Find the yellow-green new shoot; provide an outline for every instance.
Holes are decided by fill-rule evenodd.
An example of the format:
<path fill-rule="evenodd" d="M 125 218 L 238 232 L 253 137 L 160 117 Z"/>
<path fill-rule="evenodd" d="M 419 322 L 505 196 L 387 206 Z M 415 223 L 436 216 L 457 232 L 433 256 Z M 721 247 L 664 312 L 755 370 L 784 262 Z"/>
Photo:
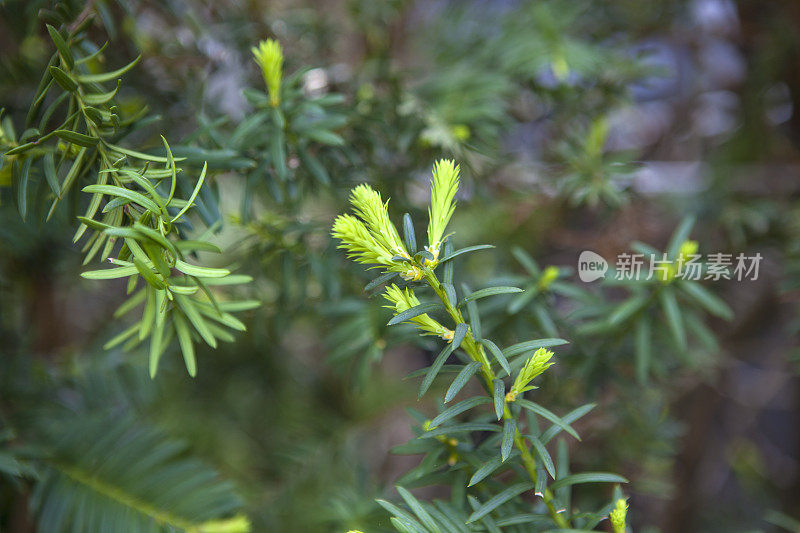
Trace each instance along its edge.
<path fill-rule="evenodd" d="M 396 315 L 421 304 L 411 289 L 401 289 L 394 284 L 386 288 L 384 296 L 392 305 L 385 307 L 393 310 Z M 415 325 L 425 334 L 436 335 L 447 341 L 453 340 L 454 332 L 441 324 L 432 318 L 427 314 L 421 314 L 406 321 Z"/>
<path fill-rule="evenodd" d="M 270 96 L 270 103 L 273 107 L 277 107 L 280 103 L 281 99 L 280 93 L 282 76 L 283 54 L 281 46 L 279 42 L 273 39 L 268 39 L 265 41 L 261 41 L 258 46 L 251 49 L 257 63 L 261 68 L 263 77 Z"/>
<path fill-rule="evenodd" d="M 392 260 L 393 253 L 387 249 L 374 238 L 363 222 L 354 216 L 346 214 L 338 216 L 333 225 L 332 235 L 342 241 L 339 247 L 347 250 L 349 256 L 356 261 L 364 264 L 381 265 L 392 268 L 396 263 Z"/>
<path fill-rule="evenodd" d="M 441 245 L 445 237 L 445 230 L 455 210 L 455 198 L 459 185 L 459 175 L 460 167 L 452 160 L 440 160 L 434 164 L 431 182 L 431 201 L 429 209 L 428 242 L 426 250 L 432 254 L 434 259 L 429 266 L 434 267 L 438 261 Z"/>
<path fill-rule="evenodd" d="M 518 374 L 512 387 L 506 396 L 506 401 L 511 402 L 515 401 L 517 396 L 536 387 L 530 385 L 531 381 L 542 373 L 554 363 L 549 360 L 554 356 L 553 352 L 545 348 L 539 348 L 528 360 Z"/>
<path fill-rule="evenodd" d="M 406 280 L 421 280 L 424 274 L 421 268 L 402 260 L 396 259 L 398 256 L 407 260 L 412 259 L 402 241 L 396 228 L 389 218 L 388 209 L 388 201 L 384 203 L 379 193 L 363 183 L 352 190 L 350 201 L 357 216 L 341 215 L 335 221 L 332 233 L 334 237 L 343 241 L 339 247 L 347 250 L 351 258 L 361 263 L 385 267 L 386 271 L 399 273 Z"/>
<path fill-rule="evenodd" d="M 615 510 L 610 511 L 609 518 L 615 533 L 625 533 L 626 529 L 626 516 L 628 508 L 628 505 L 624 499 L 617 499 Z"/>

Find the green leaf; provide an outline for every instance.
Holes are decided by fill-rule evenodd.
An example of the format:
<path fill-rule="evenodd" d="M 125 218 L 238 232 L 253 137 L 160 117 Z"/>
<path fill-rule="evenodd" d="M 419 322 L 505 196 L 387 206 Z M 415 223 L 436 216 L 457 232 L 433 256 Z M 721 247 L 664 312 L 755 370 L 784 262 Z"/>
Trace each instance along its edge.
<path fill-rule="evenodd" d="M 175 268 L 187 275 L 194 276 L 200 278 L 221 278 L 229 275 L 230 271 L 226 269 L 205 267 L 190 264 L 176 258 Z"/>
<path fill-rule="evenodd" d="M 490 249 L 495 247 L 491 245 L 477 245 L 475 246 L 465 247 L 454 252 L 446 253 L 446 255 L 439 260 L 439 263 L 443 263 L 447 262 L 456 257 L 460 255 L 484 249 Z"/>
<path fill-rule="evenodd" d="M 503 533 L 498 527 L 493 519 L 488 515 L 484 515 L 481 519 L 482 524 L 486 527 L 488 533 Z M 472 495 L 468 495 L 467 498 L 470 505 L 473 510 L 477 510 L 480 506 L 480 502 L 477 498 Z"/>
<path fill-rule="evenodd" d="M 275 130 L 273 134 L 269 139 L 270 155 L 274 169 L 279 179 L 283 181 L 287 179 L 288 175 L 288 170 L 286 164 L 286 156 L 285 145 L 286 141 L 284 132 L 281 130 Z"/>
<path fill-rule="evenodd" d="M 507 418 L 504 422 L 501 444 L 501 458 L 503 462 L 509 457 L 514 444 L 514 438 L 517 426 L 516 424 L 516 420 L 512 418 Z"/>
<path fill-rule="evenodd" d="M 494 381 L 493 399 L 495 414 L 498 421 L 503 417 L 503 413 L 505 408 L 505 385 L 502 379 L 497 379 L 497 377 Z"/>
<path fill-rule="evenodd" d="M 617 307 L 608 317 L 608 324 L 615 326 L 622 323 L 639 311 L 648 302 L 648 298 L 642 296 L 636 297 L 636 296 L 627 300 Z"/>
<path fill-rule="evenodd" d="M 499 468 L 501 467 L 504 462 L 500 456 L 495 456 L 482 465 L 471 477 L 467 486 L 470 487 L 480 482 Z M 512 450 L 511 455 L 517 455 L 519 452 Z"/>
<path fill-rule="evenodd" d="M 55 66 L 50 66 L 49 69 L 51 75 L 56 82 L 66 91 L 71 93 L 77 91 L 78 88 L 78 84 L 75 79 L 66 72 Z"/>
<path fill-rule="evenodd" d="M 680 350 L 685 350 L 687 346 L 684 326 L 679 307 L 674 293 L 671 287 L 666 287 L 659 293 L 659 297 L 666 320 L 673 337 Z"/>
<path fill-rule="evenodd" d="M 461 346 L 461 345 L 469 330 L 469 326 L 464 323 L 460 323 L 456 325 L 456 326 L 451 344 L 453 346 L 453 350 Z"/>
<path fill-rule="evenodd" d="M 527 305 L 539 294 L 538 286 L 532 285 L 521 294 L 510 301 L 506 311 L 511 314 L 516 314 Z"/>
<path fill-rule="evenodd" d="M 415 306 L 396 315 L 386 324 L 390 326 L 398 324 L 416 317 L 442 308 L 442 304 L 438 303 L 426 303 Z"/>
<path fill-rule="evenodd" d="M 145 226 L 139 222 L 135 222 L 133 227 L 136 232 L 158 244 L 162 248 L 170 252 L 176 259 L 179 255 L 177 250 L 173 243 L 157 231 L 149 227 Z"/>
<path fill-rule="evenodd" d="M 322 144 L 334 146 L 343 146 L 345 143 L 344 139 L 340 136 L 328 130 L 320 129 L 312 129 L 305 132 L 307 137 Z"/>
<path fill-rule="evenodd" d="M 491 287 L 478 290 L 465 297 L 459 305 L 459 307 L 469 302 L 493 295 L 516 293 L 523 292 L 522 289 L 514 287 L 506 287 L 500 286 L 498 287 Z"/>
<path fill-rule="evenodd" d="M 46 180 L 53 193 L 58 197 L 60 197 L 60 185 L 58 181 L 54 160 L 53 152 L 49 152 L 43 156 L 43 167 Z"/>
<path fill-rule="evenodd" d="M 680 280 L 677 285 L 681 289 L 695 301 L 713 315 L 726 320 L 732 320 L 734 315 L 730 307 L 721 299 L 696 282 L 688 280 Z"/>
<path fill-rule="evenodd" d="M 448 344 L 439 354 L 434 360 L 421 384 L 418 395 L 418 399 L 422 397 L 427 391 L 435 378 L 438 374 L 447 359 L 456 347 L 452 344 Z"/>
<path fill-rule="evenodd" d="M 326 186 L 330 184 L 330 177 L 326 169 L 314 155 L 308 152 L 308 150 L 301 146 L 297 146 L 297 151 L 304 165 L 307 169 L 321 184 Z"/>
<path fill-rule="evenodd" d="M 223 251 L 216 245 L 207 241 L 195 240 L 180 240 L 173 243 L 177 249 L 183 252 L 202 251 L 220 254 Z"/>
<path fill-rule="evenodd" d="M 98 138 L 68 130 L 60 129 L 53 132 L 54 135 L 68 142 L 84 147 L 93 147 L 99 142 Z"/>
<path fill-rule="evenodd" d="M 646 383 L 649 372 L 652 355 L 651 323 L 648 317 L 643 317 L 636 323 L 635 344 L 635 365 L 637 380 L 640 384 Z"/>
<path fill-rule="evenodd" d="M 138 272 L 149 285 L 157 289 L 166 289 L 166 283 L 159 277 L 156 274 L 146 261 L 141 260 L 137 257 L 133 257 L 133 262 L 136 267 Z"/>
<path fill-rule="evenodd" d="M 193 300 L 186 296 L 179 294 L 175 294 L 175 300 L 183 313 L 189 320 L 196 330 L 207 344 L 213 348 L 218 347 L 215 338 L 206 324 L 197 308 L 195 306 Z"/>
<path fill-rule="evenodd" d="M 83 98 L 86 103 L 93 106 L 106 104 L 114 98 L 118 92 L 122 82 L 118 81 L 116 88 L 110 91 L 103 93 L 86 94 Z"/>
<path fill-rule="evenodd" d="M 486 339 L 481 339 L 480 341 L 483 345 L 487 347 L 504 370 L 506 371 L 507 375 L 511 375 L 511 370 L 508 362 L 502 351 L 495 343 L 490 340 Z"/>
<path fill-rule="evenodd" d="M 442 288 L 444 291 L 450 305 L 457 306 L 458 300 L 455 288 L 451 283 L 441 283 Z"/>
<path fill-rule="evenodd" d="M 538 277 L 541 275 L 541 271 L 534 259 L 521 248 L 516 245 L 512 250 L 512 254 L 531 276 Z"/>
<path fill-rule="evenodd" d="M 18 210 L 22 219 L 25 220 L 27 212 L 27 196 L 30 172 L 30 170 L 33 159 L 32 157 L 27 157 L 21 166 L 18 177 L 17 184 L 17 200 Z"/>
<path fill-rule="evenodd" d="M 398 275 L 397 273 L 393 272 L 388 272 L 381 275 L 373 280 L 364 287 L 364 291 L 368 292 L 386 283 Z"/>
<path fill-rule="evenodd" d="M 418 439 L 424 439 L 460 433 L 485 432 L 499 432 L 500 428 L 494 424 L 468 422 L 466 423 L 456 424 L 437 427 L 433 429 L 428 430 L 420 435 Z"/>
<path fill-rule="evenodd" d="M 126 266 L 123 267 L 104 269 L 89 271 L 81 273 L 81 277 L 86 279 L 97 280 L 115 279 L 137 274 L 139 270 L 134 266 Z"/>
<path fill-rule="evenodd" d="M 83 83 L 100 83 L 112 80 L 118 78 L 134 67 L 138 63 L 142 56 L 140 55 L 128 64 L 116 70 L 110 72 L 95 74 L 77 75 L 77 80 Z"/>
<path fill-rule="evenodd" d="M 569 486 L 576 484 L 591 483 L 628 483 L 627 479 L 616 474 L 601 472 L 587 472 L 567 476 L 554 481 L 550 486 L 551 490 L 556 490 L 559 488 Z"/>
<path fill-rule="evenodd" d="M 204 163 L 200 176 L 192 193 L 186 205 L 180 210 L 176 216 L 172 218 L 171 223 L 173 223 L 180 219 L 183 214 L 191 207 L 199 192 L 204 182 L 205 177 L 207 168 L 207 164 Z"/>
<path fill-rule="evenodd" d="M 454 262 L 449 261 L 444 264 L 443 271 L 443 282 L 451 285 L 453 284 Z M 452 255 L 453 251 L 453 246 L 451 238 L 447 238 L 444 244 L 444 257 Z M 454 306 L 456 302 L 452 302 Z"/>
<path fill-rule="evenodd" d="M 140 205 L 144 208 L 154 213 L 159 213 L 159 208 L 157 204 L 142 194 L 125 188 L 112 185 L 99 185 L 98 184 L 85 186 L 81 191 L 89 193 L 98 193 L 116 197 L 124 198 Z"/>
<path fill-rule="evenodd" d="M 481 362 L 473 361 L 468 364 L 460 371 L 451 384 L 446 393 L 444 401 L 446 403 L 452 400 L 456 395 L 466 384 L 469 380 L 481 367 Z"/>
<path fill-rule="evenodd" d="M 530 351 L 536 350 L 543 347 L 549 347 L 568 344 L 567 340 L 556 338 L 545 338 L 518 343 L 511 346 L 502 351 L 503 355 L 508 358 Z"/>
<path fill-rule="evenodd" d="M 158 368 L 160 358 L 163 353 L 163 338 L 165 326 L 165 322 L 157 320 L 151 336 L 149 351 L 149 358 L 148 360 L 149 372 L 151 379 L 155 378 Z"/>
<path fill-rule="evenodd" d="M 557 443 L 557 453 L 556 476 L 557 479 L 566 478 L 570 473 L 570 466 L 569 451 L 564 439 L 560 439 Z M 565 486 L 555 491 L 555 495 L 559 502 L 560 502 L 564 509 L 569 509 L 571 502 L 571 491 L 569 486 Z"/>
<path fill-rule="evenodd" d="M 545 467 L 551 478 L 555 479 L 556 475 L 555 466 L 551 457 L 544 444 L 537 438 L 533 436 L 528 436 L 528 438 L 531 442 L 537 454 Z"/>
<path fill-rule="evenodd" d="M 389 502 L 381 499 L 377 499 L 376 502 L 390 513 L 401 519 L 405 522 L 404 526 L 413 527 L 414 531 L 421 533 L 426 533 L 424 528 L 411 514 Z"/>
<path fill-rule="evenodd" d="M 416 241 L 414 231 L 413 223 L 409 214 L 405 212 L 403 219 L 403 226 L 405 242 L 408 250 L 412 255 L 416 253 L 417 249 Z"/>
<path fill-rule="evenodd" d="M 195 377 L 197 370 L 196 361 L 193 343 L 190 331 L 183 316 L 179 313 L 174 313 L 174 324 L 184 359 L 187 370 L 190 376 Z"/>
<path fill-rule="evenodd" d="M 564 429 L 563 424 L 569 424 L 577 420 L 593 409 L 597 404 L 590 403 L 577 408 L 561 418 L 562 424 L 555 423 L 539 437 L 542 442 L 546 444 L 556 435 Z"/>
<path fill-rule="evenodd" d="M 431 516 L 423 507 L 417 499 L 408 491 L 402 487 L 396 486 L 397 491 L 415 514 L 421 521 L 428 530 L 434 533 L 440 533 L 440 529 Z"/>
<path fill-rule="evenodd" d="M 108 350 L 122 343 L 134 335 L 138 332 L 140 328 L 140 324 L 136 323 L 111 339 L 103 345 L 103 350 Z"/>
<path fill-rule="evenodd" d="M 68 69 L 72 69 L 75 63 L 71 51 L 58 30 L 49 24 L 47 24 L 46 27 L 62 59 L 65 63 Z"/>
<path fill-rule="evenodd" d="M 482 334 L 482 329 L 479 312 L 476 303 L 470 300 L 467 304 L 467 310 L 469 318 L 471 330 L 476 341 L 480 341 Z M 462 283 L 462 290 L 466 297 L 472 292 L 466 283 Z"/>
<path fill-rule="evenodd" d="M 124 148 L 120 146 L 105 142 L 104 144 L 111 150 L 120 154 L 129 156 L 139 160 L 148 161 L 159 163 L 166 163 L 171 162 L 170 158 L 161 156 L 152 155 Z M 185 158 L 175 158 L 174 161 L 181 161 Z"/>
<path fill-rule="evenodd" d="M 513 402 L 524 408 L 548 420 L 577 439 L 581 440 L 577 432 L 566 422 L 564 420 L 540 405 L 525 399 L 519 398 Z"/>
<path fill-rule="evenodd" d="M 468 517 L 467 524 L 480 519 L 501 505 L 516 497 L 526 491 L 533 489 L 534 485 L 528 482 L 524 482 L 513 485 L 495 496 L 482 505 Z"/>
<path fill-rule="evenodd" d="M 444 422 L 458 415 L 479 405 L 491 403 L 490 399 L 486 397 L 474 397 L 462 401 L 444 410 L 431 421 L 429 427 L 435 428 Z"/>
<path fill-rule="evenodd" d="M 671 237 L 667 247 L 667 255 L 672 260 L 676 260 L 681 246 L 684 242 L 688 239 L 695 222 L 695 216 L 687 216 L 682 221 Z"/>

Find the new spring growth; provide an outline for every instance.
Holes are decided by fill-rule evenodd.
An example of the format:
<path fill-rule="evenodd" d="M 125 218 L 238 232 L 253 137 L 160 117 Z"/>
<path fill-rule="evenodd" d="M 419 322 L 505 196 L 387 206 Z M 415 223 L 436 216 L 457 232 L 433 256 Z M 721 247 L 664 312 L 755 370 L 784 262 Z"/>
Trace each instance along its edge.
<path fill-rule="evenodd" d="M 673 263 L 669 264 L 668 268 L 662 271 L 661 281 L 665 283 L 669 283 L 682 271 L 685 264 L 688 261 L 697 253 L 699 246 L 697 241 L 689 240 L 685 240 L 681 245 L 676 259 Z"/>
<path fill-rule="evenodd" d="M 264 80 L 267 87 L 270 98 L 270 104 L 274 107 L 279 107 L 281 99 L 280 93 L 282 76 L 283 56 L 282 49 L 278 41 L 270 38 L 265 41 L 261 41 L 258 46 L 251 49 L 257 63 L 261 69 Z"/>
<path fill-rule="evenodd" d="M 517 396 L 529 390 L 537 388 L 529 384 L 532 380 L 541 374 L 554 363 L 549 360 L 554 356 L 553 352 L 544 348 L 539 348 L 528 360 L 518 374 L 510 391 L 507 393 L 505 398 L 506 402 L 512 402 L 516 400 Z"/>
<path fill-rule="evenodd" d="M 460 167 L 452 160 L 440 160 L 434 164 L 431 182 L 431 201 L 429 209 L 429 222 L 427 232 L 429 245 L 424 248 L 433 255 L 433 261 L 426 259 L 426 265 L 433 269 L 437 264 L 442 243 L 446 237 L 444 233 L 456 207 L 455 198 L 459 185 L 459 175 Z"/>
<path fill-rule="evenodd" d="M 384 307 L 393 310 L 395 315 L 421 304 L 411 289 L 401 289 L 394 284 L 388 286 L 384 295 L 385 299 L 393 305 Z M 454 332 L 441 324 L 432 318 L 427 314 L 422 314 L 405 321 L 416 325 L 424 334 L 431 335 L 436 335 L 449 342 L 453 340 Z"/>
<path fill-rule="evenodd" d="M 544 291 L 548 289 L 553 282 L 557 279 L 559 275 L 559 271 L 558 267 L 552 266 L 548 266 L 543 272 L 539 280 L 537 285 L 540 291 Z"/>
<path fill-rule="evenodd" d="M 626 516 L 628 508 L 627 502 L 623 499 L 618 499 L 616 503 L 615 509 L 610 512 L 609 517 L 611 523 L 614 531 L 614 533 L 625 533 L 626 529 Z"/>
<path fill-rule="evenodd" d="M 431 183 L 431 203 L 429 209 L 428 244 L 425 248 L 434 259 L 425 258 L 421 263 L 415 263 L 408 252 L 395 226 L 390 220 L 388 210 L 388 201 L 384 203 L 380 194 L 364 183 L 352 189 L 350 200 L 356 215 L 341 215 L 335 220 L 332 233 L 334 237 L 343 241 L 339 247 L 346 250 L 351 258 L 358 262 L 383 267 L 386 271 L 399 273 L 405 280 L 418 281 L 425 277 L 423 266 L 432 269 L 437 266 L 442 243 L 446 239 L 445 230 L 455 209 L 455 197 L 459 183 L 459 168 L 454 161 L 442 160 L 434 165 Z"/>
<path fill-rule="evenodd" d="M 345 214 L 338 216 L 333 225 L 332 235 L 343 242 L 339 247 L 347 250 L 349 256 L 357 262 L 383 267 L 386 271 L 399 273 L 406 280 L 421 280 L 424 274 L 420 268 L 412 264 L 410 255 L 407 251 L 395 227 L 389 219 L 388 210 L 388 202 L 383 202 L 380 194 L 367 185 L 363 183 L 352 190 L 350 200 L 357 216 Z"/>

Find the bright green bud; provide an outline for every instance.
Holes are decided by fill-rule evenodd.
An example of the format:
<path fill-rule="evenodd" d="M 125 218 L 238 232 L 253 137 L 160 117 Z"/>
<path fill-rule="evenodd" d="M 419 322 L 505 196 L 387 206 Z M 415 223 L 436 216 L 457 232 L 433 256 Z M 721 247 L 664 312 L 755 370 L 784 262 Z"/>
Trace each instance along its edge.
<path fill-rule="evenodd" d="M 666 269 L 661 271 L 661 281 L 665 283 L 671 282 L 679 272 L 681 272 L 685 263 L 693 256 L 697 253 L 699 246 L 697 242 L 698 241 L 688 240 L 682 243 L 679 249 L 678 256 L 675 262 L 671 263 Z"/>
<path fill-rule="evenodd" d="M 451 127 L 451 133 L 456 139 L 460 141 L 464 141 L 468 140 L 471 134 L 470 129 L 467 125 L 463 124 L 456 124 Z"/>
<path fill-rule="evenodd" d="M 270 103 L 273 107 L 277 107 L 280 103 L 281 99 L 280 93 L 282 76 L 283 54 L 280 44 L 275 39 L 268 39 L 265 41 L 261 41 L 258 46 L 251 49 L 256 61 L 262 70 L 262 74 L 270 96 Z"/>
<path fill-rule="evenodd" d="M 396 315 L 421 304 L 412 290 L 408 288 L 402 289 L 393 284 L 386 288 L 384 296 L 392 305 L 386 307 L 393 310 L 394 314 Z M 421 314 L 407 321 L 415 325 L 425 334 L 436 335 L 447 341 L 452 341 L 454 332 L 442 325 L 427 314 Z"/>
<path fill-rule="evenodd" d="M 428 266 L 435 267 L 438 261 L 441 245 L 445 237 L 444 233 L 455 209 L 455 196 L 459 187 L 459 175 L 460 167 L 452 160 L 441 160 L 434 164 L 431 182 L 431 201 L 429 209 L 428 245 L 425 249 L 433 255 L 434 260 L 428 262 Z"/>
<path fill-rule="evenodd" d="M 399 273 L 404 279 L 419 281 L 424 275 L 423 270 L 418 266 L 408 262 L 394 259 L 396 255 L 411 260 L 395 226 L 391 223 L 388 213 L 388 200 L 385 204 L 378 193 L 367 185 L 362 184 L 353 189 L 350 200 L 358 217 L 350 215 L 341 215 L 335 220 L 331 234 L 343 242 L 339 247 L 347 250 L 350 257 L 357 262 L 385 267 L 387 271 Z"/>
<path fill-rule="evenodd" d="M 538 287 L 540 290 L 544 290 L 548 289 L 552 282 L 556 280 L 559 275 L 559 271 L 558 267 L 552 266 L 548 266 L 543 272 L 540 278 L 538 283 Z"/>
<path fill-rule="evenodd" d="M 553 352 L 544 348 L 539 348 L 528 360 L 518 374 L 511 389 L 506 395 L 506 401 L 511 402 L 515 401 L 517 396 L 536 387 L 529 385 L 532 380 L 541 374 L 554 363 L 549 360 L 554 356 Z"/>
<path fill-rule="evenodd" d="M 557 80 L 562 81 L 566 80 L 570 73 L 570 67 L 562 53 L 558 53 L 553 59 L 551 65 L 553 73 Z"/>
<path fill-rule="evenodd" d="M 204 522 L 197 526 L 186 530 L 189 533 L 247 533 L 251 531 L 251 524 L 248 518 L 242 515 L 238 515 L 231 518 L 216 520 L 212 520 Z"/>
<path fill-rule="evenodd" d="M 586 140 L 586 150 L 592 157 L 596 157 L 602 154 L 602 151 L 608 137 L 609 125 L 608 121 L 603 116 L 593 121 Z"/>
<path fill-rule="evenodd" d="M 347 250 L 349 257 L 360 263 L 376 265 L 382 265 L 388 267 L 393 267 L 397 264 L 392 260 L 393 253 L 377 242 L 362 221 L 350 214 L 341 215 L 335 220 L 331 234 L 342 241 L 339 247 Z"/>
<path fill-rule="evenodd" d="M 410 258 L 395 226 L 390 220 L 388 212 L 388 201 L 384 203 L 379 193 L 366 184 L 362 184 L 352 189 L 350 200 L 357 214 L 365 223 L 373 237 L 385 248 L 395 255 Z"/>
<path fill-rule="evenodd" d="M 617 499 L 615 510 L 610 511 L 609 518 L 615 533 L 625 533 L 626 529 L 626 516 L 628 508 L 627 502 L 623 499 Z"/>
<path fill-rule="evenodd" d="M 679 250 L 677 262 L 682 265 L 686 261 L 692 257 L 690 256 L 696 255 L 699 248 L 698 241 L 688 240 L 683 242 Z"/>

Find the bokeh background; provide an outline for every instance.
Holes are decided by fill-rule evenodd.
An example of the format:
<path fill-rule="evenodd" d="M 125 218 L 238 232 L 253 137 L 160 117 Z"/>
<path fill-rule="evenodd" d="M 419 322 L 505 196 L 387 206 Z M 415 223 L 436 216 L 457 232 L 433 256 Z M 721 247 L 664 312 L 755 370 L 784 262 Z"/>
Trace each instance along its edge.
<path fill-rule="evenodd" d="M 704 251 L 763 255 L 758 280 L 706 283 L 735 312 L 732 321 L 695 313 L 685 319 L 704 328 L 686 350 L 654 340 L 652 372 L 637 380 L 635 341 L 628 331 L 613 339 L 585 326 L 626 294 L 612 287 L 597 301 L 566 293 L 540 297 L 547 319 L 531 301 L 512 314 L 505 299 L 482 307 L 488 329 L 505 338 L 575 334 L 583 341 L 558 352 L 559 362 L 542 386 L 540 400 L 559 413 L 591 400 L 599 406 L 578 425 L 585 439 L 571 453 L 580 466 L 618 472 L 628 477 L 633 531 L 800 531 L 800 408 L 797 373 L 800 276 L 800 3 L 792 0 L 592 1 L 414 1 L 98 0 L 64 3 L 77 14 L 87 8 L 98 16 L 90 34 L 100 43 L 108 40 L 108 64 L 119 65 L 142 53 L 142 61 L 126 78 L 119 100 L 131 109 L 144 104 L 160 121 L 134 134 L 136 142 L 157 146 L 159 133 L 213 162 L 207 216 L 223 223 L 215 239 L 227 252 L 219 261 L 255 277 L 250 292 L 264 304 L 244 317 L 248 331 L 217 350 L 198 349 L 198 377 L 188 378 L 177 350 L 166 353 L 156 380 L 147 378 L 146 350 L 103 350 L 102 345 L 122 327 L 110 314 L 125 298 L 123 286 L 82 280 L 80 248 L 71 244 L 75 218 L 20 219 L 8 184 L 0 193 L 0 418 L 9 450 L 27 445 L 25 436 L 38 434 L 51 404 L 68 405 L 71 413 L 108 407 L 180 440 L 234 484 L 255 531 L 386 531 L 388 519 L 373 499 L 395 496 L 393 486 L 420 458 L 389 453 L 412 436 L 407 408 L 434 413 L 433 401 L 416 399 L 417 383 L 403 376 L 430 363 L 436 351 L 405 330 L 389 331 L 384 325 L 390 313 L 360 290 L 370 278 L 344 260 L 327 233 L 334 216 L 345 208 L 349 188 L 367 180 L 389 197 L 396 220 L 407 210 L 423 221 L 430 165 L 441 156 L 460 161 L 465 178 L 452 227 L 459 245 L 492 243 L 498 250 L 465 259 L 458 273 L 477 287 L 493 278 L 536 284 L 511 250 L 521 249 L 543 266 L 555 265 L 572 291 L 594 291 L 573 274 L 579 252 L 588 248 L 612 259 L 639 240 L 662 250 L 684 216 L 696 216 L 692 236 Z M 318 154 L 330 181 L 315 180 L 293 152 L 286 157 L 298 185 L 276 193 L 270 173 L 258 174 L 264 150 L 257 127 L 238 145 L 231 134 L 253 111 L 242 90 L 263 85 L 249 49 L 269 36 L 282 42 L 286 68 L 309 98 L 339 93 L 333 126 L 345 145 L 320 147 Z M 48 1 L 0 1 L 0 106 L 11 120 L 21 121 L 52 50 L 40 13 Z M 37 530 L 26 485 L 3 476 L 0 480 L 0 529 L 16 533 Z M 645 310 L 657 332 L 668 329 L 657 308 Z M 439 494 L 436 487 L 419 491 L 420 497 Z"/>

